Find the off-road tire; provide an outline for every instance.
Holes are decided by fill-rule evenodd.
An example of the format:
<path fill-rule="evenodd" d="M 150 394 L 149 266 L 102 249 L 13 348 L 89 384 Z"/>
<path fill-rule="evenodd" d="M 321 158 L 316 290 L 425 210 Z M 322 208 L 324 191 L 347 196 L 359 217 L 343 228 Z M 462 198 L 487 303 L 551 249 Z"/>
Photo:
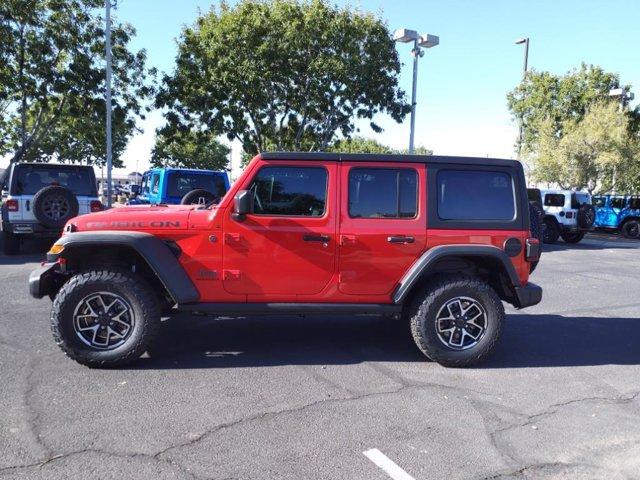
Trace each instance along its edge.
<path fill-rule="evenodd" d="M 37 220 L 43 225 L 49 228 L 58 228 L 62 229 L 68 220 L 78 215 L 79 209 L 78 200 L 72 191 L 65 187 L 57 185 L 50 185 L 39 190 L 33 197 L 33 213 Z M 67 202 L 69 207 L 65 214 L 56 219 L 51 218 L 45 211 L 45 203 L 52 197 L 58 197 Z"/>
<path fill-rule="evenodd" d="M 71 358 L 79 363 L 94 368 L 106 368 L 121 367 L 138 359 L 155 340 L 159 330 L 160 316 L 157 299 L 144 279 L 124 269 L 105 269 L 84 272 L 74 276 L 63 285 L 54 300 L 50 317 L 53 336 L 59 347 Z M 74 329 L 73 316 L 75 308 L 86 296 L 98 292 L 110 292 L 122 297 L 131 305 L 135 318 L 133 329 L 123 344 L 111 350 L 101 350 L 87 345 L 80 340 Z"/>
<path fill-rule="evenodd" d="M 505 316 L 503 304 L 497 294 L 488 284 L 477 278 L 459 275 L 439 277 L 428 284 L 411 299 L 404 313 L 405 317 L 409 320 L 412 335 L 417 346 L 423 354 L 432 360 L 446 367 L 466 367 L 474 365 L 486 359 L 494 349 L 500 339 L 503 329 Z M 477 344 L 465 350 L 455 350 L 443 344 L 438 337 L 436 329 L 436 316 L 441 307 L 447 302 L 456 297 L 469 297 L 479 302 L 485 308 L 487 320 L 486 331 Z"/>
<path fill-rule="evenodd" d="M 628 220 L 622 225 L 621 230 L 622 235 L 626 238 L 633 239 L 640 239 L 640 223 L 636 220 Z"/>
<path fill-rule="evenodd" d="M 580 205 L 577 215 L 577 221 L 580 228 L 586 229 L 590 229 L 595 222 L 595 208 L 590 204 L 585 203 L 585 204 Z"/>
<path fill-rule="evenodd" d="M 530 230 L 533 237 L 542 242 L 542 227 L 541 223 L 544 216 L 544 211 L 537 202 L 529 202 Z M 530 273 L 533 273 L 537 266 L 539 262 L 539 260 L 530 263 Z"/>
<path fill-rule="evenodd" d="M 195 189 L 185 194 L 181 201 L 181 205 L 185 205 L 198 204 L 200 197 L 204 199 L 206 204 L 215 202 L 219 200 L 213 193 L 208 191 L 204 189 Z"/>
<path fill-rule="evenodd" d="M 578 243 L 584 238 L 585 234 L 584 232 L 566 232 L 561 234 L 562 239 L 567 243 L 572 244 L 576 244 Z"/>
<path fill-rule="evenodd" d="M 20 253 L 21 240 L 19 236 L 7 231 L 2 231 L 3 243 L 3 251 L 5 255 L 16 255 Z"/>
<path fill-rule="evenodd" d="M 543 237 L 543 243 L 550 244 L 556 243 L 560 235 L 560 229 L 557 223 L 553 219 L 549 218 L 545 218 L 543 222 L 544 222 Z"/>

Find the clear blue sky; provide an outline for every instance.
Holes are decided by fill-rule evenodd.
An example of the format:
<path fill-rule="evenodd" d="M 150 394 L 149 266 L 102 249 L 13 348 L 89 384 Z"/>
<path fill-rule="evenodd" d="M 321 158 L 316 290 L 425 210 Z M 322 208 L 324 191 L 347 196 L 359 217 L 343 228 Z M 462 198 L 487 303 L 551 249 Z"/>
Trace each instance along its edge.
<path fill-rule="evenodd" d="M 350 3 L 361 9 L 379 13 L 388 23 L 391 29 L 405 27 L 440 36 L 440 45 L 428 51 L 420 61 L 416 134 L 417 142 L 442 154 L 511 156 L 516 129 L 506 108 L 505 94 L 517 84 L 521 75 L 524 48 L 513 44 L 518 37 L 531 37 L 529 64 L 531 68 L 562 73 L 584 62 L 592 63 L 619 74 L 623 83 L 631 83 L 640 97 L 640 64 L 638 60 L 640 43 L 640 0 L 622 0 L 610 2 L 602 0 L 427 0 L 417 1 L 364 0 Z M 191 24 L 200 10 L 207 11 L 213 2 L 197 0 L 119 0 L 115 13 L 120 21 L 127 21 L 136 27 L 138 33 L 133 46 L 147 49 L 150 64 L 164 71 L 171 70 L 176 50 L 175 41 L 184 25 Z M 147 132 L 133 140 L 125 157 L 128 167 L 135 167 L 134 157 L 140 161 L 139 168 L 144 168 L 153 140 L 153 130 L 162 120 L 156 113 L 143 126 Z M 401 148 L 408 143 L 408 120 L 402 125 L 382 119 L 386 132 L 377 139 Z M 410 93 L 412 59 L 409 45 L 398 46 L 404 64 L 401 76 L 403 88 Z M 363 135 L 377 137 L 369 128 L 363 128 Z"/>

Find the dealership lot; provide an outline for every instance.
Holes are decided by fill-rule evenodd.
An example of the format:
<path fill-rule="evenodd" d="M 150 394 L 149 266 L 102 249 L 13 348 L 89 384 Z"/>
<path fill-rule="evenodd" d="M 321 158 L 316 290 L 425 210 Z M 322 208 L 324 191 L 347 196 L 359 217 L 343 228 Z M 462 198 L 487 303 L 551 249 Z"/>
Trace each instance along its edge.
<path fill-rule="evenodd" d="M 543 303 L 520 313 L 511 309 L 502 343 L 490 361 L 474 369 L 452 370 L 423 360 L 400 321 L 367 317 L 313 318 L 211 319 L 183 316 L 165 325 L 162 349 L 125 370 L 90 370 L 66 359 L 54 344 L 48 326 L 49 300 L 32 300 L 27 293 L 26 278 L 44 254 L 36 244 L 26 255 L 0 258 L 0 375 L 3 393 L 0 398 L 0 478 L 137 478 L 288 479 L 317 478 L 384 479 L 393 478 L 363 452 L 377 449 L 410 478 L 640 478 L 640 243 L 597 233 L 574 247 L 560 243 L 547 249 L 531 280 L 545 288 Z"/>

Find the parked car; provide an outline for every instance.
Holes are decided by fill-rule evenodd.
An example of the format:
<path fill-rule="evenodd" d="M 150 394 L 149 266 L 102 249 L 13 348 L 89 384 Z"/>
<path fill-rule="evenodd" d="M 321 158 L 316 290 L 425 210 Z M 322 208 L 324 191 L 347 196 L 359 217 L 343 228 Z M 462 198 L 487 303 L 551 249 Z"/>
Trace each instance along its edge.
<path fill-rule="evenodd" d="M 229 188 L 230 184 L 227 172 L 222 171 L 170 168 L 155 168 L 143 173 L 141 188 L 135 199 L 129 201 L 130 204 L 187 204 L 208 203 L 218 201 L 223 197 Z"/>
<path fill-rule="evenodd" d="M 17 254 L 24 239 L 30 237 L 59 237 L 66 222 L 77 215 L 100 211 L 104 208 L 97 195 L 95 174 L 93 168 L 89 166 L 31 163 L 14 163 L 7 169 L 2 186 L 2 194 L 3 200 L 1 210 L 4 253 L 10 255 Z"/>
<path fill-rule="evenodd" d="M 595 208 L 596 217 L 594 226 L 598 228 L 619 230 L 626 238 L 636 239 L 640 238 L 640 196 L 636 195 L 628 195 L 624 196 L 614 195 L 602 195 L 593 198 L 593 204 Z"/>
<path fill-rule="evenodd" d="M 67 223 L 64 236 L 51 247 L 46 263 L 30 274 L 30 292 L 35 298 L 54 297 L 51 318 L 55 340 L 68 356 L 83 364 L 98 367 L 123 365 L 142 355 L 157 334 L 161 317 L 183 311 L 201 314 L 235 316 L 267 314 L 384 314 L 400 318 L 398 329 L 408 324 L 418 348 L 429 358 L 449 367 L 469 366 L 486 358 L 495 347 L 502 333 L 505 316 L 502 300 L 520 309 L 540 302 L 543 290 L 529 281 L 530 265 L 540 257 L 540 242 L 531 236 L 529 212 L 523 167 L 519 161 L 480 158 L 312 153 L 264 153 L 255 157 L 219 204 L 178 206 L 164 205 L 125 207 L 75 218 Z"/>
<path fill-rule="evenodd" d="M 595 210 L 591 203 L 591 198 L 588 193 L 568 190 L 541 190 L 544 212 L 542 235 L 544 243 L 555 243 L 560 236 L 566 243 L 577 243 L 581 241 L 586 233 L 593 229 L 595 218 Z"/>

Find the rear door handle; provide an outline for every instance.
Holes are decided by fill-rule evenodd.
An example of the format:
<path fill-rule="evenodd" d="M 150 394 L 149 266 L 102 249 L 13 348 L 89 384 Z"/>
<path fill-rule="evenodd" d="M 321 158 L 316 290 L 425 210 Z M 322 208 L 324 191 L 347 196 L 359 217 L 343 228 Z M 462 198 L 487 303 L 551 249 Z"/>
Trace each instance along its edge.
<path fill-rule="evenodd" d="M 388 243 L 401 244 L 415 243 L 415 238 L 411 236 L 389 236 L 387 239 Z"/>
<path fill-rule="evenodd" d="M 330 237 L 326 235 L 318 235 L 306 234 L 303 236 L 303 240 L 309 242 L 314 242 L 327 243 L 330 241 Z"/>

